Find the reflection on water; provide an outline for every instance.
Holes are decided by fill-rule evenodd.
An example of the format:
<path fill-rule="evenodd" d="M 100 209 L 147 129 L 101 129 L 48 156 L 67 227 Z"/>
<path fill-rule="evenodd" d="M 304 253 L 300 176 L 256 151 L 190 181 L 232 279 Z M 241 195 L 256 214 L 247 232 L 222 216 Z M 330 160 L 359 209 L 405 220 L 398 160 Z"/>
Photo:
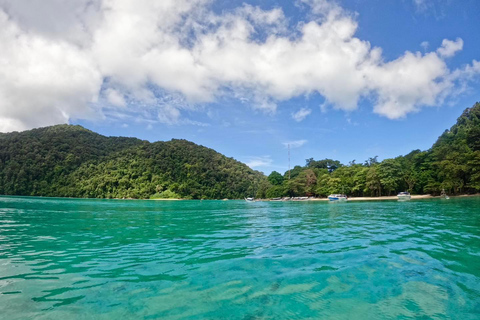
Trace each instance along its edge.
<path fill-rule="evenodd" d="M 477 319 L 480 312 L 480 198 L 399 202 L 394 201 L 334 204 L 314 202 L 271 203 L 235 201 L 190 201 L 174 202 L 54 199 L 17 197 L 0 197 L 0 313 L 6 319 L 97 319 L 134 318 L 157 319 L 382 319 L 423 318 Z"/>

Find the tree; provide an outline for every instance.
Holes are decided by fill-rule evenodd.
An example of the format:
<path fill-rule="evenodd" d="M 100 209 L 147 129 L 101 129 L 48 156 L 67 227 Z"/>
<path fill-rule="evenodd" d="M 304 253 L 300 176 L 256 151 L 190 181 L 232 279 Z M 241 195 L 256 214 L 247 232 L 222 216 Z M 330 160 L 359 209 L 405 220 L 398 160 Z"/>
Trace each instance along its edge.
<path fill-rule="evenodd" d="M 375 166 L 370 166 L 366 176 L 366 187 L 372 191 L 374 195 L 381 196 L 382 192 L 382 187 L 380 179 L 378 172 L 378 165 L 373 165 Z"/>
<path fill-rule="evenodd" d="M 286 171 L 284 175 L 284 179 L 288 179 L 290 176 L 290 179 L 292 179 L 296 177 L 302 172 L 303 168 L 300 166 L 295 166 L 294 168 L 289 171 Z"/>
<path fill-rule="evenodd" d="M 285 191 L 283 186 L 278 185 L 276 186 L 271 186 L 266 192 L 266 198 L 276 198 L 284 196 L 285 193 L 283 192 Z"/>
<path fill-rule="evenodd" d="M 307 196 L 312 196 L 316 194 L 316 188 L 317 178 L 313 170 L 311 169 L 307 169 L 303 171 L 302 171 L 298 177 L 297 179 L 302 186 L 302 188 Z"/>
<path fill-rule="evenodd" d="M 337 160 L 327 159 L 316 161 L 312 158 L 306 160 L 306 167 L 311 169 L 315 168 L 320 169 L 328 169 L 329 173 L 334 171 L 338 168 L 342 166 L 342 164 Z"/>
<path fill-rule="evenodd" d="M 378 159 L 377 161 L 378 156 L 373 156 L 375 157 L 370 157 L 369 159 L 365 161 L 364 165 L 368 167 L 370 167 L 376 164 L 378 164 Z"/>
<path fill-rule="evenodd" d="M 387 159 L 383 161 L 378 165 L 378 177 L 383 188 L 387 191 L 387 195 L 391 195 L 392 191 L 397 191 L 399 188 L 402 181 L 401 167 L 399 162 L 394 159 Z"/>
<path fill-rule="evenodd" d="M 268 180 L 271 184 L 275 186 L 282 185 L 284 178 L 281 174 L 276 171 L 272 171 L 272 173 L 268 176 Z"/>

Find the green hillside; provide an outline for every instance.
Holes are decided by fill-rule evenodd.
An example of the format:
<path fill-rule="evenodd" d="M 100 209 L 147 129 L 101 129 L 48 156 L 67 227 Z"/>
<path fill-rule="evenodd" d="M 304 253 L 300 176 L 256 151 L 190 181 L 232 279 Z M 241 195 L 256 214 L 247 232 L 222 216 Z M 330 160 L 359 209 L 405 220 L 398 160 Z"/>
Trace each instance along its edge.
<path fill-rule="evenodd" d="M 350 196 L 371 196 L 394 195 L 401 191 L 409 191 L 416 194 L 440 194 L 443 188 L 449 194 L 476 193 L 480 191 L 480 103 L 476 103 L 473 107 L 465 110 L 451 129 L 444 132 L 430 150 L 425 151 L 415 150 L 406 155 L 378 162 L 377 155 L 359 164 L 353 161 L 346 165 L 332 159 L 316 160 L 307 158 L 305 166 L 297 166 L 283 174 L 274 171 L 259 189 L 259 196 L 266 197 L 295 196 L 304 195 L 321 196 L 325 197 L 332 193 L 345 193 Z"/>
<path fill-rule="evenodd" d="M 183 140 L 151 143 L 133 138 L 107 137 L 95 133 L 80 126 L 59 125 L 17 133 L 0 134 L 0 194 L 16 195 L 107 198 L 181 197 L 197 199 L 240 198 L 253 193 L 255 188 L 264 177 L 264 175 L 231 158 L 227 158 L 211 149 Z"/>

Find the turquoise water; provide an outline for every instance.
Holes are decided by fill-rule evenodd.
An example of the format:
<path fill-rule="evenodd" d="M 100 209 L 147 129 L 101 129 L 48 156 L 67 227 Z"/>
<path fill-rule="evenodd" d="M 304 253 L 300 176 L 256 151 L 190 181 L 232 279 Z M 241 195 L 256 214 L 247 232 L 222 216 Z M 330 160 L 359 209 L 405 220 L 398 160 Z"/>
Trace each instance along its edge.
<path fill-rule="evenodd" d="M 321 202 L 305 202 L 183 201 L 175 202 L 55 199 L 16 197 L 0 197 L 0 318 L 5 319 L 411 319 L 480 319 L 480 198 L 399 202 L 393 201 L 332 204 Z"/>

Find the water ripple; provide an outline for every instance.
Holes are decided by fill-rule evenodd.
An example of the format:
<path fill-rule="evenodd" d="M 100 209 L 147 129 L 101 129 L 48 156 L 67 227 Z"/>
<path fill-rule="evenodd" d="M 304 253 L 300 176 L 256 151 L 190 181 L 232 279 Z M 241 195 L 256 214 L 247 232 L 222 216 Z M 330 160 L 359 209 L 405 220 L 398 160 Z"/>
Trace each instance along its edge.
<path fill-rule="evenodd" d="M 480 311 L 480 198 L 452 199 L 448 202 L 433 200 L 399 203 L 395 201 L 356 203 L 334 206 L 323 203 L 246 203 L 242 201 L 196 201 L 174 202 L 85 200 L 9 197 L 0 197 L 0 313 L 7 319 L 111 319 L 115 318 L 178 319 L 394 319 L 402 318 L 477 319 Z"/>

